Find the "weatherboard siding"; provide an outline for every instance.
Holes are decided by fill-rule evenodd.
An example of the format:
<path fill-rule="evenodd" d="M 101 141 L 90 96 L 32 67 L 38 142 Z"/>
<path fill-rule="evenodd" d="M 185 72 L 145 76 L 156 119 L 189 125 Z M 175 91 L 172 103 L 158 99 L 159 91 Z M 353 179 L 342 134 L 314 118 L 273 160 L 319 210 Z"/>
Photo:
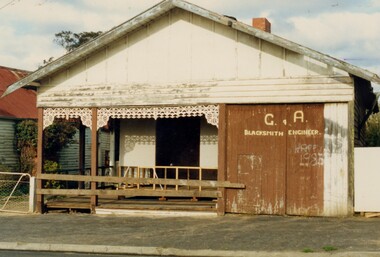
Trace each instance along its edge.
<path fill-rule="evenodd" d="M 347 103 L 332 103 L 330 104 L 325 104 L 324 113 L 325 124 L 324 143 L 325 147 L 324 154 L 324 216 L 342 216 L 346 215 L 351 211 L 353 199 L 350 199 L 349 189 L 350 187 L 349 183 L 351 174 L 349 162 L 350 145 L 348 144 L 353 140 L 350 132 L 351 130 L 349 120 L 349 111 L 350 105 Z"/>
<path fill-rule="evenodd" d="M 340 102 L 351 101 L 353 97 L 352 81 L 346 73 L 324 64 L 234 29 L 180 9 L 174 9 L 153 22 L 139 28 L 88 57 L 41 82 L 44 86 L 38 90 L 38 107 L 151 105 L 174 104 L 227 103 L 257 103 L 314 102 Z"/>

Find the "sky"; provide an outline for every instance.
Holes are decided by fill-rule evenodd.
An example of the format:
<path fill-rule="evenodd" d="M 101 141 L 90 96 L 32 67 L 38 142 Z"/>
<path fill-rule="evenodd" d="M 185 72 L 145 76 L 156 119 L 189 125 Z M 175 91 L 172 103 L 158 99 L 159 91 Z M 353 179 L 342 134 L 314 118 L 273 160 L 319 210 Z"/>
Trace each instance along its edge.
<path fill-rule="evenodd" d="M 217 13 L 236 17 L 239 21 L 250 24 L 253 17 L 265 17 L 272 23 L 272 33 L 287 39 L 379 74 L 380 72 L 380 0 L 236 0 L 187 0 L 190 2 Z M 107 31 L 139 14 L 147 9 L 160 2 L 159 0 L 15 0 L 0 0 L 0 66 L 4 66 L 32 71 L 36 70 L 43 62 L 51 57 L 57 58 L 64 54 L 65 50 L 54 42 L 54 34 L 64 30 L 68 30 L 77 33 L 85 31 Z"/>

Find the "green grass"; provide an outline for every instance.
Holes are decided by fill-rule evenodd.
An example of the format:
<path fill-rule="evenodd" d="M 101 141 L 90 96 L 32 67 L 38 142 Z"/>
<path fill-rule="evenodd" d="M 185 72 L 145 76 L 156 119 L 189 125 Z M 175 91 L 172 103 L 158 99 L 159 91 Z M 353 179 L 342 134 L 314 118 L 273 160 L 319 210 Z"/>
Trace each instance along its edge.
<path fill-rule="evenodd" d="M 322 247 L 323 250 L 327 252 L 329 252 L 337 250 L 337 248 L 333 246 L 326 246 Z"/>
<path fill-rule="evenodd" d="M 305 253 L 311 253 L 315 251 L 309 248 L 305 248 L 301 251 Z"/>

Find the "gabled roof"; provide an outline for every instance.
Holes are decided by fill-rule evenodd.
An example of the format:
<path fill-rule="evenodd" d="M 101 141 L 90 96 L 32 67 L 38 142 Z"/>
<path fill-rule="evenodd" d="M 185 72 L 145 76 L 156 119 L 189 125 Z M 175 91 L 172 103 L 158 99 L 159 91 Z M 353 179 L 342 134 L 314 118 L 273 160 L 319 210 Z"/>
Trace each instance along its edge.
<path fill-rule="evenodd" d="M 120 38 L 139 27 L 153 20 L 174 8 L 179 8 L 227 26 L 254 36 L 261 39 L 297 53 L 304 55 L 336 68 L 346 71 L 348 73 L 372 82 L 380 83 L 380 77 L 376 74 L 338 59 L 332 57 L 272 34 L 255 28 L 246 24 L 234 20 L 223 15 L 218 14 L 182 0 L 164 0 L 156 5 L 137 16 L 103 34 L 73 51 L 52 62 L 21 80 L 11 85 L 3 95 L 7 95 L 20 88 L 39 81 L 64 68 L 86 57 L 109 44 L 115 40 Z"/>
<path fill-rule="evenodd" d="M 21 89 L 11 95 L 9 95 L 0 99 L 0 117 L 15 118 L 28 118 L 35 119 L 37 118 L 36 97 L 36 92 L 31 90 Z M 5 67 L 0 66 L 0 94 L 6 91 L 8 85 L 17 81 L 31 73 L 26 71 Z"/>

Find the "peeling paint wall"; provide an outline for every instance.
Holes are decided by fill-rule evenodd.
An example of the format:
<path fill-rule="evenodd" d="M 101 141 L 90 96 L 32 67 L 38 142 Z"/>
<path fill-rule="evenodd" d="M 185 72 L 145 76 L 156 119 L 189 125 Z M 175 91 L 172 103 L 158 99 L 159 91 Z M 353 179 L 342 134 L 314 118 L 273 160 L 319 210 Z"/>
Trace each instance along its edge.
<path fill-rule="evenodd" d="M 348 107 L 348 103 L 339 103 L 335 104 L 325 104 L 324 114 L 325 118 L 325 135 L 324 142 L 325 146 L 324 155 L 324 216 L 337 216 L 348 215 L 350 209 L 348 195 L 349 197 L 349 190 L 348 149 L 349 136 Z"/>

